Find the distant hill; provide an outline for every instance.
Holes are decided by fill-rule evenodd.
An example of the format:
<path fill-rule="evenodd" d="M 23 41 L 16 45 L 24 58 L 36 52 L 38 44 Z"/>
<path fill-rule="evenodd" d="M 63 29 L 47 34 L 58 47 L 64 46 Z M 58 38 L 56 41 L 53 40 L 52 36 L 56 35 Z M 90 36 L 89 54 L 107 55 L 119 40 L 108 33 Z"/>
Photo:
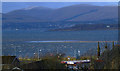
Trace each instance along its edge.
<path fill-rule="evenodd" d="M 17 10 L 7 13 L 4 15 L 3 16 L 3 20 L 6 21 L 23 21 L 21 22 L 27 21 L 27 22 L 31 21 L 31 18 L 33 22 L 36 21 L 40 21 L 38 22 L 45 21 L 95 21 L 102 20 L 113 19 L 117 19 L 118 15 L 117 12 L 117 8 L 118 10 L 117 6 L 99 6 L 87 5 L 83 4 L 81 5 L 75 5 L 61 8 L 57 9 L 52 9 L 45 7 L 34 7 Z"/>
<path fill-rule="evenodd" d="M 5 14 L 3 14 L 3 28 L 6 27 L 6 29 L 8 25 L 10 26 L 15 25 L 13 26 L 20 28 L 18 27 L 22 27 L 21 26 L 17 24 L 22 24 L 22 26 L 26 26 L 27 27 L 26 25 L 28 25 L 28 28 L 30 23 L 33 25 L 38 24 L 42 27 L 46 27 L 46 26 L 47 25 L 56 24 L 54 23 L 58 22 L 56 23 L 61 22 L 61 24 L 65 24 L 65 25 L 69 22 L 88 22 L 86 23 L 95 22 L 97 23 L 101 21 L 106 21 L 108 23 L 112 21 L 113 22 L 117 22 L 117 20 L 118 16 L 117 11 L 118 13 L 117 8 L 118 10 L 117 6 L 98 6 L 83 4 L 79 4 L 81 5 L 74 5 L 61 8 L 55 9 L 53 9 L 45 7 L 31 7 L 18 10 L 13 11 Z M 46 25 L 44 26 L 43 26 L 45 22 L 50 23 L 50 24 L 46 24 Z M 58 27 L 62 27 L 64 26 L 60 26 Z M 57 26 L 56 28 L 58 28 Z"/>

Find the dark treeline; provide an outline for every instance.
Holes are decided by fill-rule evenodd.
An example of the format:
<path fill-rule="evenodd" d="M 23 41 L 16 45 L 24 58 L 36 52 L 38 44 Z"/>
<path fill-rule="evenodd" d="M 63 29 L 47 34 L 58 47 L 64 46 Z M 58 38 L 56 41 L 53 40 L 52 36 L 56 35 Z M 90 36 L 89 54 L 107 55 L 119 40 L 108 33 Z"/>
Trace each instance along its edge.
<path fill-rule="evenodd" d="M 71 30 L 71 31 L 75 30 L 73 31 L 78 30 L 92 30 L 107 29 L 117 29 L 118 24 L 116 23 L 118 22 L 112 21 L 114 22 L 102 21 L 96 21 L 92 22 L 94 21 L 88 22 L 90 21 L 82 22 L 72 22 L 68 21 L 54 22 L 22 22 L 24 23 L 20 22 L 14 23 L 16 22 L 12 23 L 12 22 L 7 23 L 3 21 L 3 23 L 2 28 L 5 29 L 9 29 L 13 30 L 18 29 L 22 30 L 39 29 L 37 30 L 42 29 L 44 29 L 42 28 L 52 31 L 64 31 Z"/>

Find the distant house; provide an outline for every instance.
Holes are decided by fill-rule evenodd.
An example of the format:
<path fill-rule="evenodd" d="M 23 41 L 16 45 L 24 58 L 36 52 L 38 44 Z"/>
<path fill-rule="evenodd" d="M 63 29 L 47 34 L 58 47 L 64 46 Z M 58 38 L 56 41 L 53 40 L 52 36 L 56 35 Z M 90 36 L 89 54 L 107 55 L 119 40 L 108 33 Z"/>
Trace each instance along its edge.
<path fill-rule="evenodd" d="M 11 69 L 15 67 L 19 67 L 20 66 L 20 62 L 16 56 L 2 56 L 2 69 Z"/>

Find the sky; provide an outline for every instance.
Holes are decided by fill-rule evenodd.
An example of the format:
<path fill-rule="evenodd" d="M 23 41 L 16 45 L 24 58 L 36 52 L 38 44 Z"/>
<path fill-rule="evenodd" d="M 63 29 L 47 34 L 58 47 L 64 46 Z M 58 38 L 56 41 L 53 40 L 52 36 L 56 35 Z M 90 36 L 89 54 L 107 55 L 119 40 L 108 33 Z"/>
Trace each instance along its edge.
<path fill-rule="evenodd" d="M 119 4 L 116 2 L 3 2 L 2 5 L 2 12 L 5 13 L 15 10 L 29 7 L 36 6 L 42 6 L 52 8 L 59 8 L 63 7 L 68 6 L 79 4 L 90 4 L 99 6 L 103 6 L 110 5 L 111 6 Z"/>
<path fill-rule="evenodd" d="M 0 0 L 3 2 L 116 2 L 120 1 L 120 0 Z"/>

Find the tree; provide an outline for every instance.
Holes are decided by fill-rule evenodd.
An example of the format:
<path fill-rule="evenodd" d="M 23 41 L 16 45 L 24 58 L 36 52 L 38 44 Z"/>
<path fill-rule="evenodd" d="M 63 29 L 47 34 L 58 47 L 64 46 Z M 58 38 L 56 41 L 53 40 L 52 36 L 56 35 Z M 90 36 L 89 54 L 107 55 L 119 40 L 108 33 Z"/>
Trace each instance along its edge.
<path fill-rule="evenodd" d="M 100 46 L 98 41 L 98 43 L 97 54 L 98 59 L 100 55 Z"/>
<path fill-rule="evenodd" d="M 106 41 L 105 45 L 105 49 L 107 49 L 108 48 L 107 43 Z"/>
<path fill-rule="evenodd" d="M 114 40 L 112 46 L 114 49 Z"/>

